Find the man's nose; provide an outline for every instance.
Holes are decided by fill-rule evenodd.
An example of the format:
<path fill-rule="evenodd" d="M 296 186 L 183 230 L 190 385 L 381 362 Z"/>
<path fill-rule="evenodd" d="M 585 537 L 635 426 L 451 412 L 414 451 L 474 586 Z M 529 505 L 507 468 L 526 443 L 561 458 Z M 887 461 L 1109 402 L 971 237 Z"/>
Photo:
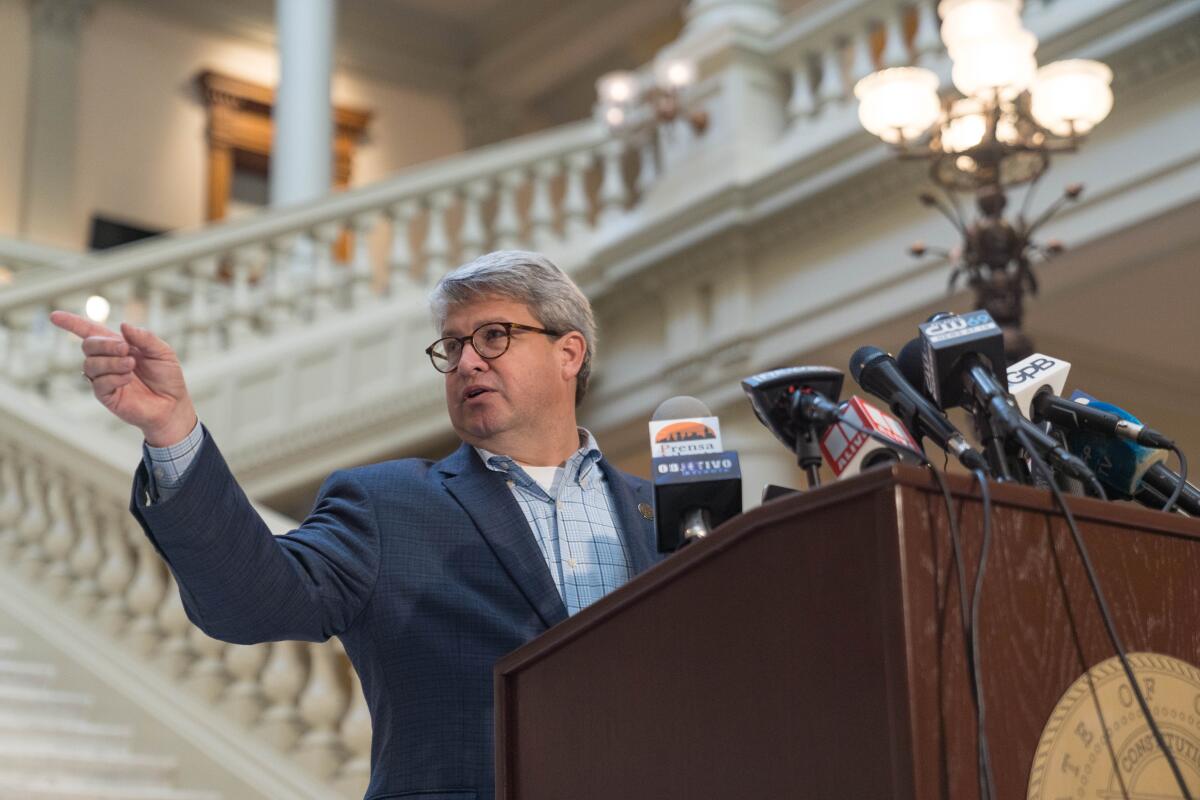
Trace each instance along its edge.
<path fill-rule="evenodd" d="M 461 371 L 472 372 L 482 371 L 489 368 L 488 361 L 481 356 L 479 354 L 472 344 L 468 342 L 463 347 L 457 369 Z"/>

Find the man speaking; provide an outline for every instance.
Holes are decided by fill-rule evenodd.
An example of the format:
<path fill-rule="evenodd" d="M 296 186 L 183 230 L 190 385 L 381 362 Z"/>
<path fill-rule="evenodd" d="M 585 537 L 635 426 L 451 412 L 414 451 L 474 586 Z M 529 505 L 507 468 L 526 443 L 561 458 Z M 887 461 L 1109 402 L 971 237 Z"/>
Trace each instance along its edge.
<path fill-rule="evenodd" d="M 211 637 L 241 644 L 287 639 L 319 641 L 338 635 L 362 681 L 373 724 L 372 771 L 367 797 L 419 800 L 490 800 L 494 795 L 492 666 L 499 658 L 621 585 L 656 561 L 648 484 L 607 464 L 592 434 L 576 425 L 576 407 L 585 395 L 595 346 L 595 324 L 587 298 L 561 270 L 537 253 L 505 251 L 488 254 L 446 275 L 435 288 L 430 303 L 440 338 L 426 349 L 433 367 L 443 374 L 448 418 L 463 444 L 442 462 L 407 459 L 337 471 L 324 482 L 309 518 L 287 536 L 273 537 L 232 476 L 215 442 L 197 418 L 178 359 L 168 345 L 149 331 L 122 324 L 119 334 L 77 315 L 55 310 L 50 320 L 83 339 L 83 369 L 99 402 L 145 436 L 144 459 L 135 476 L 131 510 L 173 571 L 190 620 Z"/>

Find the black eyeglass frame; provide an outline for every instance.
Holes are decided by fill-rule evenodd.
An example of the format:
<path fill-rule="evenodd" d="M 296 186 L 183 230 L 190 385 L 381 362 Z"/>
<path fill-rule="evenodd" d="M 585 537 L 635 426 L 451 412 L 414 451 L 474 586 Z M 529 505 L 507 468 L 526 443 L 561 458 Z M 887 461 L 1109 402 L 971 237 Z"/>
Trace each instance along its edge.
<path fill-rule="evenodd" d="M 435 369 L 441 374 L 448 374 L 456 370 L 468 342 L 479 356 L 486 360 L 493 360 L 505 354 L 511 345 L 512 339 L 512 333 L 513 329 L 557 337 L 561 337 L 566 332 L 558 332 L 514 322 L 496 321 L 482 323 L 471 334 L 457 337 L 441 337 L 424 350 Z M 501 352 L 490 356 L 483 353 L 474 341 L 474 337 L 485 328 L 496 325 L 502 326 L 506 334 L 506 344 Z M 435 359 L 434 350 L 439 344 L 448 341 L 456 341 L 461 343 L 461 348 L 459 352 L 459 361 L 447 370 L 441 369 Z"/>

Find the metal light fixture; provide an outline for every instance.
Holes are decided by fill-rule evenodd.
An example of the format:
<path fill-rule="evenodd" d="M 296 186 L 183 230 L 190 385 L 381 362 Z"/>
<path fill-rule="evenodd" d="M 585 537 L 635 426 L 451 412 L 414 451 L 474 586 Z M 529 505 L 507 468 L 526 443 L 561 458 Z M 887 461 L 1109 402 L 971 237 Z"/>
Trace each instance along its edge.
<path fill-rule="evenodd" d="M 1007 188 L 1037 181 L 1048 168 L 1051 154 L 1075 151 L 1081 141 L 1112 109 L 1111 70 L 1100 62 L 1078 59 L 1059 61 L 1037 68 L 1037 38 L 1020 24 L 1021 0 L 942 0 L 938 8 L 942 20 L 941 35 L 952 61 L 952 81 L 960 96 L 939 97 L 939 80 L 933 71 L 915 67 L 884 69 L 866 76 L 854 86 L 863 128 L 894 146 L 902 158 L 929 160 L 931 180 L 946 193 L 946 203 L 926 193 L 921 202 L 941 210 L 963 234 L 962 247 L 943 252 L 953 263 L 951 289 L 962 275 L 976 292 L 977 307 L 986 308 L 1005 330 L 1006 354 L 1014 361 L 1032 353 L 1032 343 L 1021 331 L 1024 292 L 1036 293 L 1037 285 L 1031 267 L 1032 256 L 1048 257 L 1063 249 L 1057 242 L 1041 248 L 1031 241 L 1032 234 L 1066 203 L 1078 198 L 1083 187 L 1075 185 L 1032 223 L 1026 221 L 1024 207 L 1014 224 L 1003 219 Z M 977 214 L 969 221 L 959 210 L 958 192 L 974 194 Z M 932 251 L 920 243 L 911 249 L 916 256 Z"/>
<path fill-rule="evenodd" d="M 659 59 L 650 75 L 624 71 L 610 72 L 601 77 L 596 83 L 598 98 L 597 113 L 615 134 L 625 135 L 682 119 L 688 123 L 694 132 L 701 133 L 707 128 L 708 116 L 705 110 L 687 107 L 686 92 L 696 81 L 697 70 L 694 62 L 682 58 L 672 57 Z"/>

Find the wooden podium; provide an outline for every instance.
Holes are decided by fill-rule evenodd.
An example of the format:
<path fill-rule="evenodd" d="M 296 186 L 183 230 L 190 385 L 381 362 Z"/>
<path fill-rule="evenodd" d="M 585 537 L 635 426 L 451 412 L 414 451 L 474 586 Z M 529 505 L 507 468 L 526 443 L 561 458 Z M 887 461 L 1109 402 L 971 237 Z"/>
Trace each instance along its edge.
<path fill-rule="evenodd" d="M 978 798 L 975 722 L 945 502 L 931 476 L 914 467 L 894 467 L 772 502 L 739 517 L 503 659 L 495 668 L 497 797 L 506 800 L 864 798 Z M 1063 692 L 1091 667 L 1114 655 L 1064 518 L 1047 491 L 993 484 L 993 533 L 980 621 L 987 727 L 996 786 L 1002 800 L 1025 798 L 1038 741 Z M 1200 665 L 1200 521 L 1087 498 L 1069 498 L 1127 650 L 1150 651 Z M 948 476 L 960 520 L 970 587 L 981 542 L 982 502 L 968 477 Z M 1066 759 L 1047 768 L 1080 768 Z"/>

